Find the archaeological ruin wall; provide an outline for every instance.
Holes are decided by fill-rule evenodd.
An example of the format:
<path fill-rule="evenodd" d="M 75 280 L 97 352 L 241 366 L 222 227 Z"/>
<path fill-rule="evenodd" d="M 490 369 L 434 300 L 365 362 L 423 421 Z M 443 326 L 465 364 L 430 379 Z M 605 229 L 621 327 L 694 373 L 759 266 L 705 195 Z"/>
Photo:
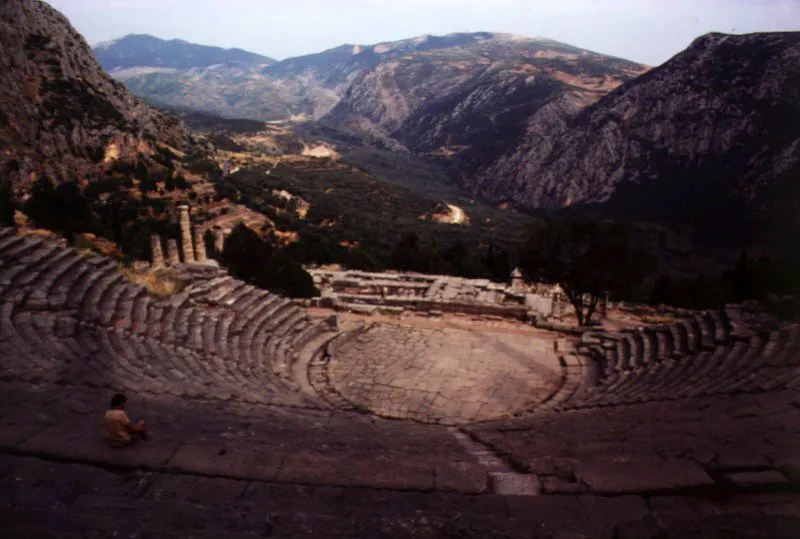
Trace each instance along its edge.
<path fill-rule="evenodd" d="M 339 310 L 355 312 L 361 314 L 401 314 L 407 311 L 421 312 L 430 314 L 449 313 L 458 313 L 476 316 L 495 316 L 531 321 L 542 321 L 561 318 L 569 312 L 569 305 L 559 286 L 540 283 L 526 283 L 517 269 L 512 275 L 510 284 L 498 283 L 485 279 L 471 279 L 451 276 L 414 273 L 343 271 L 314 268 L 308 270 L 321 294 L 319 298 L 314 298 L 314 304 Z"/>

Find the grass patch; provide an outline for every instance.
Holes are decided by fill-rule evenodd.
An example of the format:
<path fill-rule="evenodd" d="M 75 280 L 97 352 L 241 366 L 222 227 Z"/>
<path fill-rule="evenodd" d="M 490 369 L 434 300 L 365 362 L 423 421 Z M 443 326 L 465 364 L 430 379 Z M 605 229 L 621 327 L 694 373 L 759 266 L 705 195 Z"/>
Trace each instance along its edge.
<path fill-rule="evenodd" d="M 175 278 L 174 273 L 170 269 L 148 270 L 140 271 L 130 267 L 122 267 L 121 271 L 128 280 L 133 283 L 144 287 L 151 296 L 160 297 L 168 297 L 179 292 L 184 288 L 184 284 L 179 279 Z"/>

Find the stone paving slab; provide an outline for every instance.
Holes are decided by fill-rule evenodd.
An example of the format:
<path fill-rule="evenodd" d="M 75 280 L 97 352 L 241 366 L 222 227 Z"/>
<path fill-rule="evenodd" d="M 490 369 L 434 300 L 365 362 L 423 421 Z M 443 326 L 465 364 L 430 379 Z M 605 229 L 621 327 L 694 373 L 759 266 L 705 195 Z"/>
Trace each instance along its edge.
<path fill-rule="evenodd" d="M 243 444 L 238 447 L 228 444 L 188 443 L 181 446 L 169 460 L 167 464 L 168 468 L 185 473 L 195 473 L 205 475 L 245 479 L 252 479 L 270 481 L 275 479 L 286 454 L 267 447 L 260 446 L 253 444 Z"/>
<path fill-rule="evenodd" d="M 224 507 L 241 498 L 251 482 L 240 480 L 177 474 L 160 474 L 152 480 L 148 490 L 142 495 L 147 499 L 161 500 L 166 499 L 176 499 L 199 504 L 216 507 Z"/>
<path fill-rule="evenodd" d="M 587 496 L 502 496 L 355 488 L 340 488 L 226 479 L 168 473 L 112 471 L 85 465 L 46 461 L 31 457 L 0 456 L 0 469 L 8 469 L 0 478 L 0 537 L 173 537 L 250 537 L 257 536 L 319 538 L 342 537 L 380 537 L 569 538 L 616 539 L 620 537 L 720 537 L 791 537 L 786 531 L 800 528 L 800 515 L 789 513 L 796 498 L 792 493 L 747 495 L 722 501 L 692 497 Z M 692 529 L 703 532 L 692 536 Z"/>
<path fill-rule="evenodd" d="M 17 450 L 30 455 L 69 459 L 74 461 L 132 468 L 159 469 L 165 465 L 180 446 L 180 442 L 136 441 L 134 445 L 122 448 L 112 448 L 99 436 L 88 436 L 61 428 L 49 428 L 16 446 Z"/>
<path fill-rule="evenodd" d="M 538 495 L 541 490 L 541 483 L 537 477 L 533 475 L 523 474 L 508 472 L 495 472 L 490 474 L 493 490 L 496 494 L 505 495 Z"/>
<path fill-rule="evenodd" d="M 751 395 L 708 397 L 610 408 L 535 414 L 517 419 L 488 422 L 462 427 L 472 435 L 510 460 L 516 467 L 537 475 L 572 481 L 576 476 L 585 490 L 599 489 L 598 492 L 621 493 L 639 489 L 707 488 L 711 479 L 722 492 L 729 488 L 722 477 L 728 472 L 777 470 L 796 485 L 800 480 L 797 456 L 800 452 L 800 409 L 794 403 L 798 396 L 796 391 L 777 392 L 761 406 Z M 664 472 L 664 463 L 679 463 L 680 474 L 670 479 Z"/>
<path fill-rule="evenodd" d="M 296 410 L 187 400 L 170 397 L 155 398 L 131 395 L 127 412 L 133 418 L 145 417 L 150 430 L 150 440 L 119 449 L 110 448 L 101 438 L 101 421 L 105 408 L 106 396 L 71 388 L 70 400 L 81 406 L 68 406 L 53 402 L 51 389 L 0 383 L 0 450 L 121 468 L 156 470 L 164 469 L 202 475 L 257 480 L 269 480 L 330 485 L 354 484 L 384 488 L 481 492 L 486 489 L 486 474 L 448 431 L 439 427 L 383 420 L 368 417 L 310 410 Z"/>
<path fill-rule="evenodd" d="M 41 432 L 46 427 L 39 425 L 24 425 L 9 424 L 0 426 L 0 448 L 5 449 L 13 449 L 25 440 L 30 438 Z"/>
<path fill-rule="evenodd" d="M 714 485 L 714 481 L 697 463 L 688 460 L 670 459 L 663 459 L 656 456 L 649 457 L 637 455 L 635 458 L 602 456 L 587 462 L 581 462 L 574 468 L 577 481 L 586 485 L 593 493 L 614 494 L 677 490 L 706 487 Z"/>
<path fill-rule="evenodd" d="M 334 456 L 308 452 L 301 452 L 287 456 L 277 476 L 277 481 L 297 483 L 305 483 L 321 485 L 400 489 L 401 490 L 431 490 L 434 486 L 433 466 L 422 457 L 418 460 L 412 461 L 393 460 L 371 455 L 357 455 L 347 454 Z"/>
<path fill-rule="evenodd" d="M 779 472 L 772 470 L 766 470 L 768 471 L 746 472 L 730 473 L 725 476 L 725 480 L 729 482 L 733 485 L 739 488 L 756 488 L 780 485 L 784 485 L 788 483 L 787 478 Z"/>
<path fill-rule="evenodd" d="M 446 462 L 435 467 L 434 472 L 435 477 L 434 486 L 435 490 L 450 491 L 455 491 L 463 493 L 472 493 L 477 494 L 486 492 L 488 488 L 488 482 L 487 471 L 481 466 L 473 462 Z"/>

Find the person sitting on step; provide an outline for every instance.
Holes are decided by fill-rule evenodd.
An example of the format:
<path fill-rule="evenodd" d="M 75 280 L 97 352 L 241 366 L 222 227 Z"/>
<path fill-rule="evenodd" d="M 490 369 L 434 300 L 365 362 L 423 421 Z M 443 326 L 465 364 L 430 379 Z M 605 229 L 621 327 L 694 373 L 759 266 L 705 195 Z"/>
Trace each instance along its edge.
<path fill-rule="evenodd" d="M 104 422 L 106 430 L 106 439 L 111 446 L 116 448 L 126 446 L 130 444 L 134 441 L 133 435 L 139 435 L 143 441 L 147 439 L 147 432 L 144 420 L 134 425 L 128 417 L 124 410 L 127 399 L 123 394 L 117 393 L 111 398 L 110 409 L 105 413 Z"/>

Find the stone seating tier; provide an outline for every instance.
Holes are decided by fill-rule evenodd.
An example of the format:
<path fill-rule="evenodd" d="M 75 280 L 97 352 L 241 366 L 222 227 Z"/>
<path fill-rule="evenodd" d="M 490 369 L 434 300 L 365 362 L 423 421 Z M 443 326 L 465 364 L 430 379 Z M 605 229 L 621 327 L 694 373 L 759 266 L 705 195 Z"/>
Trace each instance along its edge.
<path fill-rule="evenodd" d="M 148 295 L 143 287 L 127 282 L 112 261 L 101 257 L 87 258 L 70 249 L 60 248 L 42 238 L 17 236 L 2 228 L 0 239 L 0 282 L 5 283 L 0 301 L 2 306 L 3 352 L 0 364 L 5 376 L 15 376 L 25 380 L 124 389 L 138 393 L 165 394 L 196 398 L 206 398 L 303 407 L 310 405 L 294 388 L 290 359 L 305 342 L 296 338 L 312 325 L 301 309 L 282 299 L 224 275 L 206 270 L 191 276 L 187 289 L 163 300 Z M 226 332 L 231 327 L 242 332 L 243 339 Z"/>
<path fill-rule="evenodd" d="M 798 326 L 747 337 L 741 328 L 737 337 L 728 329 L 717 330 L 716 325 L 727 318 L 724 313 L 707 313 L 666 327 L 644 328 L 619 334 L 597 335 L 587 338 L 582 346 L 585 361 L 594 364 L 586 369 L 587 375 L 585 382 L 586 390 L 565 400 L 557 409 L 561 410 L 626 405 L 654 401 L 693 398 L 705 395 L 764 392 L 792 386 L 800 381 L 800 347 L 798 343 Z M 678 339 L 678 345 L 673 348 L 671 339 Z M 656 352 L 647 349 L 656 342 Z"/>
<path fill-rule="evenodd" d="M 563 354 L 563 376 L 543 405 L 533 402 L 516 417 L 448 428 L 362 415 L 327 379 L 326 361 L 359 332 L 336 333 L 327 321 L 312 318 L 292 302 L 244 284 L 215 269 L 176 267 L 187 286 L 170 298 L 157 298 L 122 277 L 113 262 L 0 228 L 0 470 L 0 536 L 109 536 L 123 523 L 144 536 L 328 536 L 625 537 L 697 536 L 697 529 L 722 533 L 732 525 L 771 537 L 791 537 L 797 526 L 797 500 L 793 485 L 800 479 L 797 432 L 800 388 L 800 326 L 765 332 L 753 331 L 733 310 L 707 313 L 680 323 L 608 335 L 586 335 L 578 353 Z M 98 413 L 115 390 L 131 394 L 131 410 L 146 417 L 157 435 L 134 451 L 110 450 L 96 436 Z M 596 388 L 586 382 L 591 372 L 602 381 Z"/>

